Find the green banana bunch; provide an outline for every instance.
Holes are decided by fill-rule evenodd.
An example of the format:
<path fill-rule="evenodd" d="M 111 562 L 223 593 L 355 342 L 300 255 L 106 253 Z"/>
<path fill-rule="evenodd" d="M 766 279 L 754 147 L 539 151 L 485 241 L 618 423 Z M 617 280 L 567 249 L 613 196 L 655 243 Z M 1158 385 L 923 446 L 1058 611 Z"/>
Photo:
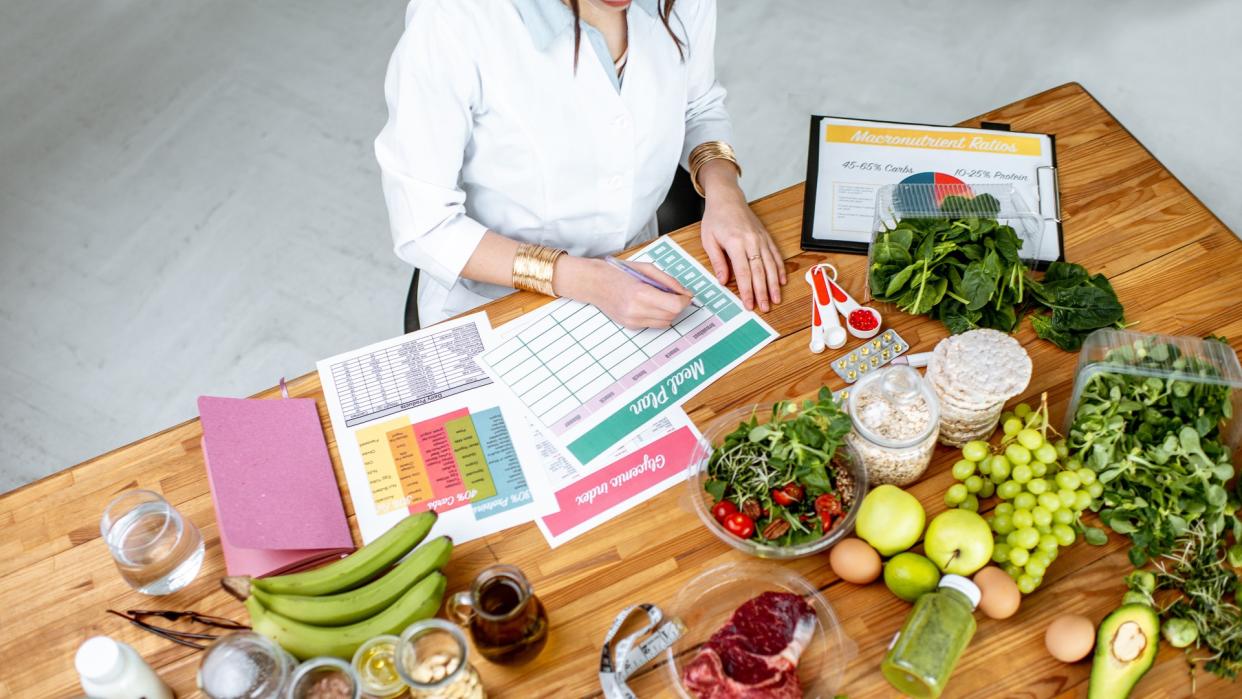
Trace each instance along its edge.
<path fill-rule="evenodd" d="M 398 634 L 413 622 L 430 617 L 439 609 L 448 582 L 443 574 L 435 571 L 410 588 L 390 606 L 371 617 L 343 626 L 316 626 L 292 619 L 267 609 L 253 596 L 245 601 L 253 630 L 272 639 L 300 660 L 321 656 L 331 656 L 349 660 L 362 643 L 377 635 Z"/>
<path fill-rule="evenodd" d="M 435 513 L 429 511 L 407 517 L 376 539 L 345 558 L 314 570 L 266 578 L 256 578 L 249 581 L 250 588 L 274 594 L 305 595 L 314 596 L 330 594 L 350 590 L 370 580 L 391 566 L 422 541 L 430 531 L 437 518 Z"/>
<path fill-rule="evenodd" d="M 362 587 L 331 595 L 319 596 L 274 594 L 252 584 L 250 595 L 266 609 L 294 620 L 321 626 L 339 626 L 368 618 L 389 607 L 415 583 L 443 567 L 449 560 L 453 547 L 451 540 L 446 537 L 438 537 L 419 547 L 385 575 Z"/>

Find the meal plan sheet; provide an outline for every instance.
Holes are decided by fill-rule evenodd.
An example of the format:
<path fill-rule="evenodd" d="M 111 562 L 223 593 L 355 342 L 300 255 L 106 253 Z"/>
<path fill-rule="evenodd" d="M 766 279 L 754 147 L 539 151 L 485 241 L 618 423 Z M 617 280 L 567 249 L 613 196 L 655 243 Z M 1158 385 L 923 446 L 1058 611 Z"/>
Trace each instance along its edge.
<path fill-rule="evenodd" d="M 371 541 L 409 514 L 433 509 L 440 515 L 432 534 L 451 536 L 457 544 L 530 521 L 557 508 L 540 469 L 527 470 L 518 457 L 524 439 L 530 439 L 520 407 L 500 404 L 505 395 L 475 361 L 489 343 L 493 331 L 485 313 L 478 313 L 320 361 L 317 365 L 344 471 L 364 543 Z"/>
<path fill-rule="evenodd" d="M 673 407 L 680 404 L 775 338 L 778 334 L 755 313 L 744 310 L 740 300 L 673 240 L 659 238 L 628 259 L 655 264 L 691 291 L 703 307 L 688 306 L 668 328 L 636 331 L 622 328 L 593 306 L 566 299 L 554 301 L 514 322 L 521 325 L 512 331 L 507 324 L 497 345 L 481 355 L 489 374 L 506 386 L 578 463 L 590 463 Z"/>

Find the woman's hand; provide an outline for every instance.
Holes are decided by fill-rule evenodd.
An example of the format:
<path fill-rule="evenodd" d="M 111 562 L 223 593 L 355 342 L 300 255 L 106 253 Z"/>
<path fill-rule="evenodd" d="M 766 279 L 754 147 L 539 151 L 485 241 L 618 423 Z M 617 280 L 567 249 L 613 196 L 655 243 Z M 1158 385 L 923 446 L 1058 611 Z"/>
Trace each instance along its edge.
<path fill-rule="evenodd" d="M 724 160 L 713 160 L 703 165 L 699 172 L 699 181 L 706 194 L 706 206 L 701 228 L 702 242 L 718 281 L 728 283 L 730 266 L 736 277 L 739 296 L 748 310 L 753 310 L 756 304 L 763 313 L 769 310 L 769 303 L 780 303 L 780 288 L 787 281 L 783 258 L 767 230 L 751 210 L 737 182 L 737 172 L 732 163 Z"/>
<path fill-rule="evenodd" d="M 666 328 L 689 305 L 692 295 L 672 277 L 650 264 L 633 262 L 627 263 L 635 269 L 679 293 L 666 293 L 637 280 L 602 260 L 564 255 L 558 259 L 553 280 L 554 289 L 559 295 L 596 306 L 615 322 L 629 329 L 654 328 Z"/>

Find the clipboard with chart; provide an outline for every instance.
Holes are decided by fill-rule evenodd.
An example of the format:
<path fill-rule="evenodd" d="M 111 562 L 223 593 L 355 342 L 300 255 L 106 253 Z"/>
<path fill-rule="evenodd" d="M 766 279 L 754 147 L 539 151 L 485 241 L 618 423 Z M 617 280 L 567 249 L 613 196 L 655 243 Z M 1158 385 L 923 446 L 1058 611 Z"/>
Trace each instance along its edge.
<path fill-rule="evenodd" d="M 1037 268 L 1064 258 L 1055 141 L 1052 134 L 1014 132 L 996 124 L 988 128 L 950 127 L 819 116 L 811 117 L 801 248 L 862 254 L 868 250 L 875 218 L 877 192 L 885 185 L 915 184 L 947 186 L 957 191 L 976 185 L 1011 185 L 1043 225 L 1039 248 L 1031 257 Z"/>

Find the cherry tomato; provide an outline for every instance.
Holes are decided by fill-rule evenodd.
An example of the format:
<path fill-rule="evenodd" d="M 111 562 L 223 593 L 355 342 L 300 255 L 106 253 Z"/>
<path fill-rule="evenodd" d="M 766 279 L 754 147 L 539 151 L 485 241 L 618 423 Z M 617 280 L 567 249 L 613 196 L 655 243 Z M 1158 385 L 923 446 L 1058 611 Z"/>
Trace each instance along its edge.
<path fill-rule="evenodd" d="M 748 539 L 754 534 L 755 528 L 754 522 L 751 518 L 744 514 L 739 512 L 734 512 L 726 517 L 723 524 L 727 531 L 742 539 Z"/>
<path fill-rule="evenodd" d="M 715 520 L 722 524 L 727 516 L 738 511 L 737 507 L 733 502 L 726 500 L 722 500 L 711 507 L 711 514 Z"/>
<path fill-rule="evenodd" d="M 843 516 L 844 512 L 840 502 L 835 495 L 829 493 L 818 496 L 815 501 L 814 505 L 816 512 L 820 517 L 823 531 L 827 532 L 831 526 L 834 518 Z"/>
<path fill-rule="evenodd" d="M 772 492 L 773 501 L 777 504 L 787 507 L 792 504 L 801 501 L 804 496 L 804 489 L 796 483 L 790 483 L 780 488 L 774 489 Z"/>

